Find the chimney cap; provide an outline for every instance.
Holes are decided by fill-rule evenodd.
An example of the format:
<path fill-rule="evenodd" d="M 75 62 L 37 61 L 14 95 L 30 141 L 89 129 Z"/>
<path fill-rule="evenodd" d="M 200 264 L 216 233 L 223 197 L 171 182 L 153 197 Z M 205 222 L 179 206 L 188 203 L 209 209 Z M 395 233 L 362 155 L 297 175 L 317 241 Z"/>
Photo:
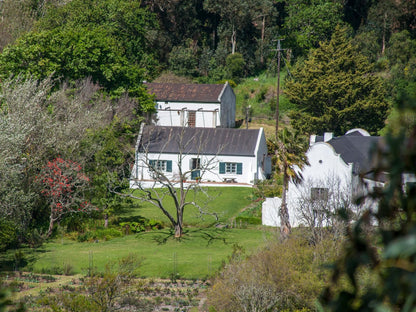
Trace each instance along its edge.
<path fill-rule="evenodd" d="M 333 138 L 333 132 L 325 132 L 324 135 L 324 142 L 327 142 Z"/>

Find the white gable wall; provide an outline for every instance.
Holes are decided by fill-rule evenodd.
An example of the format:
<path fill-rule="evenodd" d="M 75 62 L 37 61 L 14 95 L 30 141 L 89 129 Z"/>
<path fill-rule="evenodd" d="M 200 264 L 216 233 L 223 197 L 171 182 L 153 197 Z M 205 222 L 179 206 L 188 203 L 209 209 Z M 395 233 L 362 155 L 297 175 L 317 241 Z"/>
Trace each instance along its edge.
<path fill-rule="evenodd" d="M 322 141 L 311 146 L 307 153 L 309 164 L 309 166 L 305 166 L 302 172 L 303 181 L 297 185 L 291 182 L 289 184 L 288 192 L 287 196 L 289 209 L 292 211 L 297 211 L 297 218 L 300 223 L 301 213 L 299 210 L 301 205 L 300 204 L 307 196 L 311 196 L 311 188 L 325 188 L 332 192 L 336 191 L 340 196 L 344 196 L 351 198 L 353 183 L 352 164 L 346 164 L 343 160 L 340 155 L 336 153 L 332 146 Z"/>
<path fill-rule="evenodd" d="M 220 121 L 221 107 L 221 103 L 202 103 L 180 102 L 167 102 L 157 101 L 157 120 L 156 125 L 163 126 L 188 126 L 189 111 L 195 111 L 195 126 L 198 127 L 213 128 L 221 126 Z"/>
<path fill-rule="evenodd" d="M 263 180 L 267 178 L 271 173 L 271 159 L 268 155 L 267 144 L 263 128 L 261 128 L 259 133 L 259 137 L 257 143 L 256 149 L 257 167 L 257 175 L 255 179 L 258 180 Z"/>
<path fill-rule="evenodd" d="M 227 82 L 219 99 L 221 101 L 220 118 L 221 118 L 220 122 L 222 127 L 231 128 L 235 127 L 236 105 L 236 97 L 232 89 L 229 85 Z"/>

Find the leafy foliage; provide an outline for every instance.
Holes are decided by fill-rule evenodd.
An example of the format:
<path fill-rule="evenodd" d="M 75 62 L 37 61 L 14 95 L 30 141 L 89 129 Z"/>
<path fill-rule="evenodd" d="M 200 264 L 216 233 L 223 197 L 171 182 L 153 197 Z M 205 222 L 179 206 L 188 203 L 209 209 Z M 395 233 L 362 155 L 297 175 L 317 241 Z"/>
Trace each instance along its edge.
<path fill-rule="evenodd" d="M 140 87 L 142 81 L 152 72 L 156 65 L 149 49 L 146 44 L 146 30 L 150 27 L 155 27 L 155 22 L 151 14 L 141 8 L 139 3 L 130 1 L 115 1 L 111 0 L 101 1 L 92 0 L 88 1 L 71 1 L 63 5 L 51 6 L 46 15 L 39 22 L 35 30 L 27 33 L 18 39 L 15 44 L 6 48 L 0 56 L 0 76 L 6 78 L 14 74 L 24 73 L 33 75 L 40 80 L 52 75 L 55 79 L 74 81 L 88 77 L 107 90 L 119 96 L 123 92 L 130 91 L 137 97 L 146 98 L 146 91 Z M 147 110 L 153 108 L 143 105 L 143 109 Z"/>
<path fill-rule="evenodd" d="M 231 78 L 236 79 L 240 78 L 243 76 L 244 72 L 245 62 L 243 57 L 242 54 L 238 53 L 234 53 L 227 56 L 226 60 L 226 64 Z"/>
<path fill-rule="evenodd" d="M 53 227 L 55 222 L 62 220 L 62 218 L 69 214 L 82 213 L 89 212 L 95 209 L 89 202 L 85 200 L 84 194 L 89 184 L 89 178 L 83 173 L 80 165 L 75 162 L 69 160 L 65 160 L 61 158 L 57 158 L 52 161 L 49 161 L 46 166 L 43 167 L 40 173 L 36 178 L 37 182 L 42 185 L 41 190 L 41 194 L 47 199 L 50 209 L 50 216 L 49 214 L 50 223 L 48 233 L 49 237 L 52 233 Z"/>
<path fill-rule="evenodd" d="M 402 118 L 403 128 L 396 134 L 387 134 L 385 138 L 387 148 L 380 148 L 375 155 L 377 162 L 376 175 L 388 173 L 389 181 L 382 191 L 376 191 L 368 195 L 379 200 L 379 205 L 377 211 L 369 210 L 363 215 L 358 222 L 350 226 L 345 254 L 336 264 L 333 274 L 333 282 L 337 283 L 340 279 L 345 278 L 349 281 L 351 287 L 335 291 L 329 286 L 323 294 L 322 301 L 327 311 L 337 311 L 341 309 L 345 311 L 365 310 L 369 308 L 390 311 L 396 310 L 405 311 L 413 311 L 416 304 L 415 291 L 416 280 L 414 270 L 416 251 L 414 247 L 416 229 L 415 220 L 415 206 L 416 190 L 413 182 L 404 187 L 405 177 L 416 173 L 415 162 L 416 131 L 415 124 L 411 125 L 413 130 L 410 135 L 406 137 L 406 119 Z M 359 272 L 366 267 L 380 282 L 360 288 L 360 277 Z M 399 108 L 407 108 L 416 109 L 416 98 L 403 97 L 399 103 Z M 368 235 L 368 229 L 372 227 L 372 220 L 376 220 L 375 236 Z"/>
<path fill-rule="evenodd" d="M 117 107 L 110 108 L 110 103 L 98 93 L 99 88 L 89 80 L 78 82 L 73 85 L 64 85 L 59 90 L 52 92 L 53 82 L 50 78 L 39 81 L 32 78 L 24 79 L 21 75 L 3 82 L 0 96 L 1 100 L 0 111 L 0 157 L 0 206 L 3 212 L 2 217 L 6 220 L 14 223 L 17 237 L 17 243 L 30 241 L 41 234 L 43 228 L 49 221 L 49 213 L 40 197 L 39 185 L 35 183 L 35 178 L 48 160 L 55 158 L 59 155 L 75 160 L 80 164 L 85 164 L 97 150 L 96 143 L 89 145 L 88 149 L 84 149 L 82 142 L 89 128 L 98 128 L 107 124 L 110 111 L 121 114 L 122 103 L 116 103 Z"/>
<path fill-rule="evenodd" d="M 322 133 L 326 131 L 333 131 L 336 135 L 343 134 L 351 128 L 363 128 L 375 135 L 383 127 L 389 109 L 389 105 L 386 99 L 386 90 L 381 79 L 373 73 L 372 67 L 364 56 L 358 52 L 347 35 L 347 28 L 342 28 L 338 26 L 335 31 L 330 42 L 321 44 L 319 48 L 312 51 L 304 63 L 297 67 L 293 73 L 294 80 L 287 81 L 285 92 L 298 109 L 290 114 L 293 126 L 305 133 Z"/>
<path fill-rule="evenodd" d="M 287 43 L 297 55 L 302 55 L 312 48 L 316 48 L 322 40 L 324 41 L 331 36 L 334 30 L 335 26 L 341 22 L 342 14 L 342 6 L 341 2 L 332 0 L 326 1 L 284 0 L 287 13 L 283 27 L 285 33 L 289 42 Z"/>

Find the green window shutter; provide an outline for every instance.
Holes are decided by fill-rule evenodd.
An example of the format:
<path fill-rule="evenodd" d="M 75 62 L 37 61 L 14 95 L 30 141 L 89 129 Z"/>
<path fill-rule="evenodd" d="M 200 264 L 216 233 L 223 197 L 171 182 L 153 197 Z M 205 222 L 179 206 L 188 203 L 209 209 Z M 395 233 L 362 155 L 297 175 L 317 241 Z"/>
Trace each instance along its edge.
<path fill-rule="evenodd" d="M 243 165 L 242 167 L 243 164 L 241 163 L 237 163 L 237 174 L 242 175 L 242 169 Z"/>
<path fill-rule="evenodd" d="M 155 168 L 156 160 L 149 160 L 149 166 L 152 170 L 153 169 Z"/>
<path fill-rule="evenodd" d="M 172 172 L 172 161 L 170 160 L 167 161 L 166 170 L 168 172 Z"/>
<path fill-rule="evenodd" d="M 225 164 L 224 162 L 220 162 L 219 165 L 219 173 L 221 174 L 225 174 Z"/>

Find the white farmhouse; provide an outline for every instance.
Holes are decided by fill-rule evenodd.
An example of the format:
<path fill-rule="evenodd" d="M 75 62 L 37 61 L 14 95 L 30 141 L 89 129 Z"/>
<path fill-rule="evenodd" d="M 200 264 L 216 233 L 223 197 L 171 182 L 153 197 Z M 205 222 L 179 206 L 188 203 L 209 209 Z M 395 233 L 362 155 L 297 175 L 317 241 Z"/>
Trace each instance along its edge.
<path fill-rule="evenodd" d="M 158 180 L 163 179 L 176 183 L 183 181 L 187 183 L 202 183 L 206 185 L 229 186 L 252 186 L 256 181 L 265 179 L 271 172 L 271 161 L 267 154 L 267 145 L 263 129 L 254 130 L 223 128 L 198 128 L 151 126 L 143 126 L 137 141 L 135 162 L 130 183 L 131 188 L 138 187 L 139 183 L 143 187 L 153 187 Z"/>
<path fill-rule="evenodd" d="M 146 83 L 149 93 L 155 95 L 157 112 L 156 125 L 163 126 L 174 126 L 214 128 L 218 127 L 227 128 L 233 128 L 235 124 L 236 95 L 228 83 L 222 84 L 186 84 L 164 83 Z"/>
<path fill-rule="evenodd" d="M 355 205 L 355 199 L 364 195 L 375 188 L 384 186 L 386 176 L 374 177 L 371 156 L 371 150 L 381 144 L 382 138 L 377 136 L 370 136 L 368 132 L 362 129 L 352 129 L 342 136 L 334 137 L 332 133 L 326 133 L 322 136 L 312 135 L 310 139 L 310 146 L 306 154 L 309 162 L 300 172 L 303 178 L 300 184 L 289 183 L 287 199 L 291 225 L 296 226 L 302 224 L 308 226 L 326 226 L 331 225 L 331 213 L 340 208 L 348 208 L 358 214 L 365 208 L 376 207 L 376 202 L 368 198 L 359 205 Z M 279 226 L 280 222 L 278 215 L 279 205 L 270 205 L 271 202 L 263 206 L 265 218 L 262 223 Z"/>
<path fill-rule="evenodd" d="M 288 205 L 297 214 L 296 219 L 301 223 L 307 220 L 315 219 L 311 226 L 318 222 L 324 225 L 328 225 L 327 215 L 340 208 L 348 208 L 359 214 L 361 209 L 370 207 L 376 203 L 368 199 L 361 205 L 355 205 L 355 199 L 366 194 L 375 188 L 384 186 L 384 177 L 374 178 L 371 158 L 371 150 L 381 143 L 381 137 L 375 136 L 370 136 L 368 132 L 362 129 L 355 129 L 348 131 L 345 135 L 338 137 L 333 137 L 332 133 L 326 133 L 322 136 L 311 135 L 310 147 L 307 153 L 309 165 L 304 167 L 301 172 L 303 180 L 298 186 L 290 182 L 287 195 Z"/>

